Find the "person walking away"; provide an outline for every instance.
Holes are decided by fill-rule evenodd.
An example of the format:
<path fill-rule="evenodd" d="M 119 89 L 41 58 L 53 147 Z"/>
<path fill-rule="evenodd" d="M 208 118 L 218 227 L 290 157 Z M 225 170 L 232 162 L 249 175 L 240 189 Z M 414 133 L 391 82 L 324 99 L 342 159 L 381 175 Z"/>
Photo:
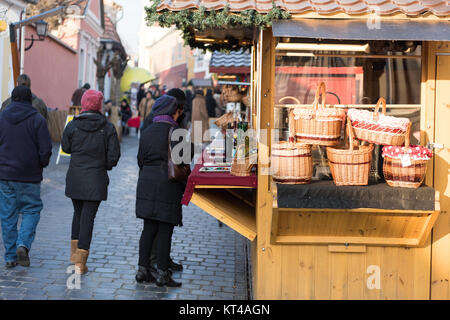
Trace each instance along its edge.
<path fill-rule="evenodd" d="M 197 90 L 194 98 L 192 102 L 191 137 L 191 141 L 196 145 L 203 143 L 205 138 L 204 135 L 207 130 L 209 126 L 208 121 L 208 114 L 205 97 L 203 95 L 203 90 Z M 201 127 L 201 132 L 195 131 Z M 194 123 L 200 121 L 201 125 Z"/>
<path fill-rule="evenodd" d="M 43 169 L 48 165 L 52 152 L 52 144 L 46 120 L 32 105 L 33 96 L 28 86 L 18 86 L 12 91 L 11 102 L 0 115 L 0 213 L 3 241 L 5 249 L 6 268 L 14 267 L 18 264 L 25 267 L 30 265 L 29 253 L 35 237 L 36 229 L 40 219 L 40 213 L 43 208 L 43 204 L 40 195 L 40 188 L 43 177 Z M 19 232 L 17 229 L 19 213 L 23 214 Z"/>
<path fill-rule="evenodd" d="M 140 84 L 138 93 L 137 94 L 137 106 L 139 106 L 142 100 L 143 99 L 144 99 L 146 95 L 145 90 L 145 84 Z"/>
<path fill-rule="evenodd" d="M 212 90 L 211 89 L 207 89 L 207 92 L 205 97 L 207 112 L 208 110 L 208 117 L 211 118 L 215 118 L 216 116 L 216 109 L 217 105 L 215 100 L 212 94 Z"/>
<path fill-rule="evenodd" d="M 61 144 L 63 151 L 71 155 L 70 163 L 66 178 L 65 195 L 72 199 L 74 210 L 71 239 L 70 262 L 75 264 L 75 272 L 80 275 L 89 271 L 86 263 L 88 258 L 93 231 L 95 217 L 101 201 L 107 200 L 107 191 L 109 180 L 107 172 L 117 165 L 120 157 L 120 145 L 115 127 L 106 118 L 101 112 L 103 97 L 102 92 L 90 89 L 84 94 L 81 101 L 82 109 L 80 115 L 76 116 L 65 128 Z"/>
<path fill-rule="evenodd" d="M 72 96 L 71 102 L 72 100 L 72 106 L 81 106 L 81 100 L 83 95 L 86 91 L 90 89 L 90 85 L 89 83 L 85 83 L 82 87 L 75 90 Z"/>
<path fill-rule="evenodd" d="M 140 118 L 140 124 L 142 130 L 144 123 L 144 122 L 147 117 L 150 113 L 152 109 L 153 105 L 155 101 L 153 99 L 150 91 L 147 91 L 146 94 L 145 98 L 142 99 L 140 104 L 139 105 L 138 109 Z"/>
<path fill-rule="evenodd" d="M 186 103 L 184 111 L 185 116 L 183 126 L 184 124 L 184 128 L 189 129 L 191 124 L 192 114 L 192 108 L 193 94 L 191 90 L 189 89 L 188 88 L 185 92 L 186 99 Z"/>
<path fill-rule="evenodd" d="M 170 128 L 178 128 L 177 121 L 184 111 L 177 102 L 176 98 L 168 95 L 164 95 L 155 101 L 153 109 L 154 116 L 153 121 L 141 134 L 137 158 L 140 169 L 136 194 L 136 217 L 143 219 L 144 225 L 139 244 L 139 254 L 138 271 L 136 275 L 136 282 L 155 281 L 158 286 L 179 287 L 181 283 L 174 281 L 169 270 L 171 240 L 174 227 L 182 225 L 182 208 L 181 201 L 186 183 L 168 180 L 168 141 Z M 150 268 L 150 257 L 155 235 L 157 239 L 157 272 L 152 274 Z M 172 142 L 172 147 L 177 143 Z"/>
<path fill-rule="evenodd" d="M 132 117 L 132 113 L 131 108 L 128 103 L 128 102 L 124 97 L 121 102 L 120 112 L 121 114 L 122 134 L 123 135 L 125 136 L 129 134 L 129 129 L 127 125 L 128 120 Z"/>
<path fill-rule="evenodd" d="M 221 93 L 219 88 L 216 88 L 215 87 L 213 96 L 216 102 L 216 117 L 218 117 L 222 116 L 225 112 L 221 99 Z"/>
<path fill-rule="evenodd" d="M 32 92 L 32 105 L 47 121 L 48 119 L 48 114 L 47 107 L 43 100 L 38 97 L 34 94 Z M 17 86 L 24 86 L 28 87 L 31 91 L 31 80 L 29 76 L 25 74 L 21 74 L 17 79 Z M 2 104 L 2 108 L 1 106 L 0 112 L 2 111 L 12 102 L 11 97 L 8 97 Z"/>

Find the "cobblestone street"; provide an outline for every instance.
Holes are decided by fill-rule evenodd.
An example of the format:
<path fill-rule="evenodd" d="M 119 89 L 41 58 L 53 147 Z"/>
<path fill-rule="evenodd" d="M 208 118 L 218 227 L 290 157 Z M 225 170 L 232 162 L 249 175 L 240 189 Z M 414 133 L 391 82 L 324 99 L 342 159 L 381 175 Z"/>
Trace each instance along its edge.
<path fill-rule="evenodd" d="M 183 282 L 182 288 L 160 288 L 153 284 L 138 284 L 134 279 L 137 268 L 139 239 L 142 228 L 142 220 L 135 218 L 135 197 L 138 169 L 136 162 L 138 140 L 134 133 L 122 141 L 122 156 L 117 167 L 109 172 L 110 180 L 108 201 L 102 202 L 96 218 L 90 255 L 88 261 L 89 273 L 81 277 L 81 289 L 68 289 L 66 283 L 71 274 L 69 258 L 70 234 L 73 208 L 70 200 L 64 196 L 65 180 L 69 159 L 62 157 L 59 165 L 55 164 L 59 145 L 55 144 L 50 166 L 44 170 L 44 179 L 41 190 L 44 207 L 34 243 L 30 253 L 31 266 L 27 268 L 18 266 L 12 269 L 5 269 L 3 243 L 0 238 L 0 299 L 131 299 L 135 300 L 150 299 L 231 299 L 239 300 L 248 299 L 248 292 L 246 262 L 246 239 L 226 226 L 219 227 L 217 220 L 192 204 L 183 208 L 183 227 L 175 228 L 172 245 L 172 256 L 175 261 L 183 263 L 184 271 L 174 273 L 174 279 Z"/>

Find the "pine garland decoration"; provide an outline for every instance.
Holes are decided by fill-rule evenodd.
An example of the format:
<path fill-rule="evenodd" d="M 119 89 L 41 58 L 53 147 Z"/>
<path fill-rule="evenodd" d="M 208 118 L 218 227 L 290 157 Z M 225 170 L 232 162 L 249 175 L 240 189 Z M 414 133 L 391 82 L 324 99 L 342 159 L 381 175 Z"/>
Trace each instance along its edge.
<path fill-rule="evenodd" d="M 226 29 L 236 27 L 253 28 L 253 27 L 262 29 L 271 25 L 273 20 L 289 19 L 291 14 L 276 6 L 274 2 L 272 10 L 265 14 L 261 14 L 255 10 L 246 10 L 238 13 L 230 12 L 228 5 L 224 9 L 207 11 L 203 6 L 198 9 L 187 9 L 179 11 L 171 11 L 165 10 L 157 13 L 157 8 L 161 0 L 151 0 L 152 4 L 150 7 L 145 7 L 146 13 L 146 22 L 150 25 L 156 22 L 162 27 L 169 27 L 173 26 L 182 31 L 182 36 L 186 45 L 188 45 L 192 48 L 196 48 L 213 51 L 218 50 L 228 52 L 250 47 L 241 45 L 236 40 L 236 43 L 212 44 L 200 43 L 195 41 L 195 31 L 203 31 L 207 29 Z"/>

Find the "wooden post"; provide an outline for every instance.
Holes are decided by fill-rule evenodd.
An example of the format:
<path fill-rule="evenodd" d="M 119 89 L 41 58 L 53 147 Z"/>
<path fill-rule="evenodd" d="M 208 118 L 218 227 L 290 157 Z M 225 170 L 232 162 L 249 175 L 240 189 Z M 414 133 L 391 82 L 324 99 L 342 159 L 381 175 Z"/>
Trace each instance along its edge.
<path fill-rule="evenodd" d="M 18 51 L 16 37 L 16 28 L 14 24 L 10 24 L 10 37 L 11 53 L 13 70 L 13 74 L 14 86 L 16 86 L 18 75 L 19 77 L 19 68 Z"/>
<path fill-rule="evenodd" d="M 272 215 L 272 194 L 270 188 L 270 177 L 268 173 L 269 166 L 268 162 L 270 151 L 271 128 L 273 128 L 273 98 L 275 67 L 275 45 L 271 29 L 261 31 L 258 43 L 258 60 L 260 58 L 258 72 L 258 93 L 259 97 L 258 116 L 259 121 L 258 125 L 258 129 L 267 130 L 267 141 L 260 141 L 258 145 L 258 174 L 257 207 L 256 219 L 257 225 L 257 236 L 256 255 L 253 259 L 256 263 L 256 268 L 252 268 L 256 272 L 254 290 L 254 297 L 257 299 L 277 299 L 281 298 L 281 288 L 280 284 L 281 266 L 280 246 L 274 246 L 270 244 L 270 226 Z"/>
<path fill-rule="evenodd" d="M 441 213 L 436 222 L 432 236 L 431 286 L 431 299 L 439 299 L 446 300 L 450 299 L 450 218 L 449 214 L 450 206 L 450 185 L 449 181 L 450 141 L 450 130 L 448 124 L 448 120 L 450 116 L 450 95 L 449 91 L 450 81 L 450 42 L 436 42 L 431 45 L 428 53 L 430 62 L 432 62 L 430 76 L 428 79 L 432 84 L 428 89 L 427 94 L 430 98 L 430 104 L 427 104 L 426 110 L 427 114 L 436 115 L 433 120 L 434 135 L 431 141 L 436 143 L 443 144 L 443 149 L 434 149 L 433 163 L 434 161 L 434 169 L 431 174 L 433 175 L 434 187 L 440 194 L 440 203 Z"/>

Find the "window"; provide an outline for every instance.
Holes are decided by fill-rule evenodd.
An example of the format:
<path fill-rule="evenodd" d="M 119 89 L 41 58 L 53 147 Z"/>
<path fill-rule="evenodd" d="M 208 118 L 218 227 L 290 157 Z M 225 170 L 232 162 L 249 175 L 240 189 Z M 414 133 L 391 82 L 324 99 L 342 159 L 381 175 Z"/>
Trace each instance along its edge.
<path fill-rule="evenodd" d="M 85 51 L 82 47 L 82 49 L 80 49 L 79 63 L 79 74 L 78 87 L 80 87 L 83 85 L 84 81 L 85 62 Z"/>
<path fill-rule="evenodd" d="M 183 48 L 183 44 L 181 43 L 182 42 L 178 43 L 178 59 L 182 59 Z"/>
<path fill-rule="evenodd" d="M 387 114 L 398 117 L 409 118 L 412 123 L 410 139 L 412 144 L 418 144 L 420 125 L 421 101 L 421 44 L 417 43 L 408 47 L 400 43 L 389 43 L 395 50 L 388 50 L 379 43 L 371 43 L 378 52 L 363 53 L 359 52 L 327 51 L 303 51 L 298 50 L 284 51 L 280 50 L 276 52 L 275 65 L 275 75 L 274 128 L 279 130 L 278 140 L 288 140 L 289 132 L 289 111 L 293 108 L 297 109 L 311 107 L 318 84 L 323 81 L 326 86 L 326 104 L 347 110 L 350 108 L 365 109 L 373 112 L 379 97 L 385 98 L 387 106 Z M 318 179 L 331 177 L 326 159 L 326 152 L 324 147 L 313 147 L 312 153 L 314 167 L 313 171 Z M 341 133 L 341 144 L 345 135 Z"/>

